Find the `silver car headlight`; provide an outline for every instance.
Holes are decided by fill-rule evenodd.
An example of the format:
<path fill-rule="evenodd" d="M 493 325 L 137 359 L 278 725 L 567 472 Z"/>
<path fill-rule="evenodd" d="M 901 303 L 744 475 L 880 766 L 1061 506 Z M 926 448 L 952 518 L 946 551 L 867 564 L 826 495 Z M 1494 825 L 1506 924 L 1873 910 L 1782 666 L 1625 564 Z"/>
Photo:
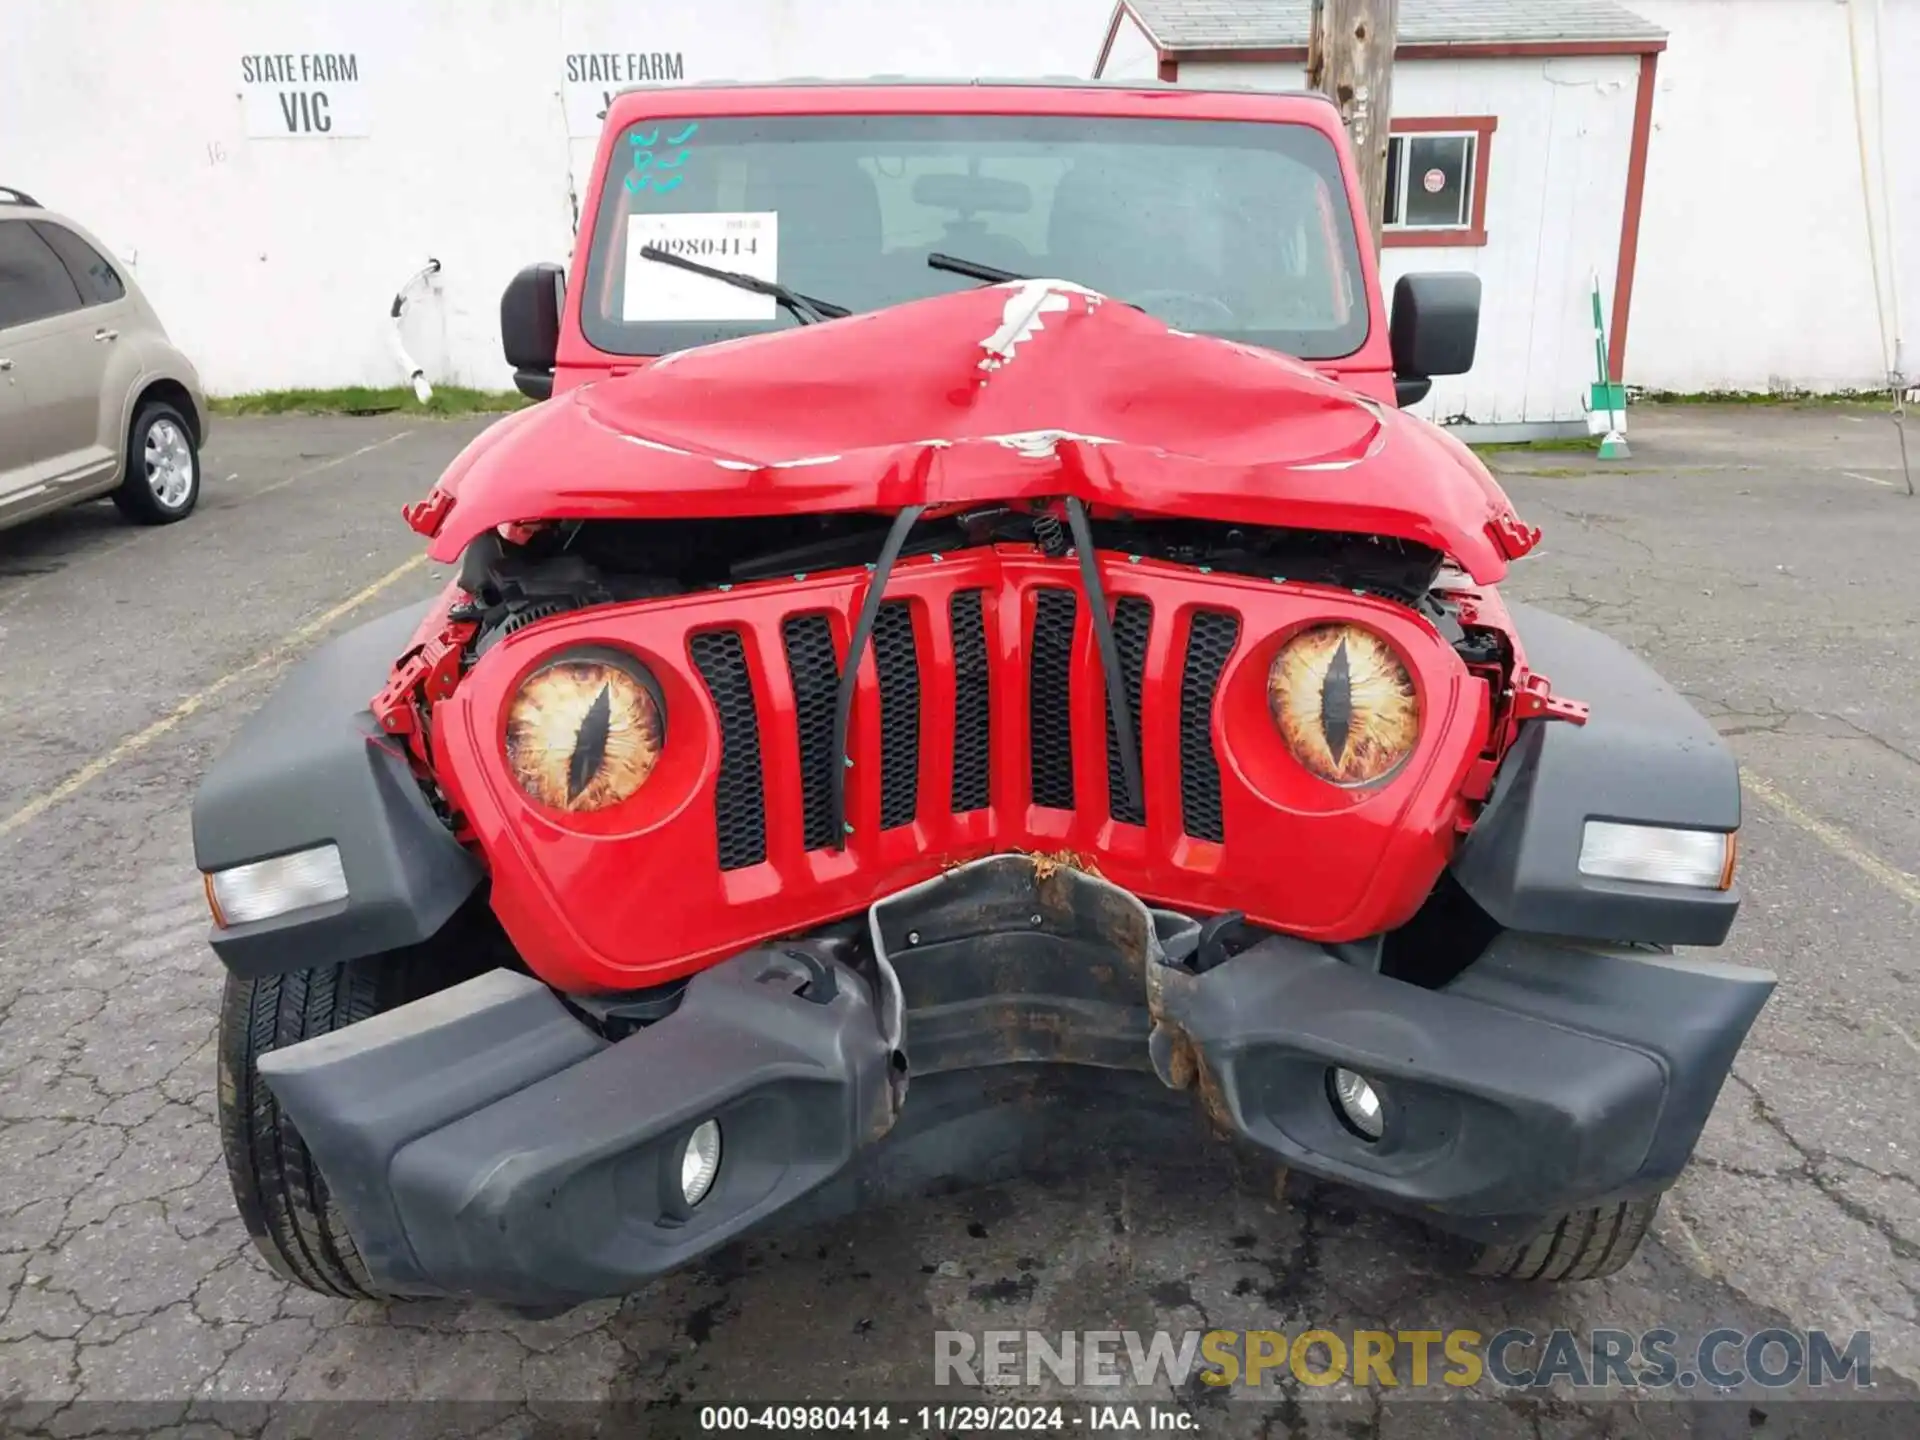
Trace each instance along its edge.
<path fill-rule="evenodd" d="M 262 921 L 346 899 L 348 888 L 338 845 L 328 844 L 205 874 L 206 893 L 216 924 L 223 928 Z"/>
<path fill-rule="evenodd" d="M 1585 825 L 1578 865 L 1581 874 L 1596 877 L 1726 891 L 1732 885 L 1737 853 L 1736 833 L 1661 827 L 1589 819 Z"/>

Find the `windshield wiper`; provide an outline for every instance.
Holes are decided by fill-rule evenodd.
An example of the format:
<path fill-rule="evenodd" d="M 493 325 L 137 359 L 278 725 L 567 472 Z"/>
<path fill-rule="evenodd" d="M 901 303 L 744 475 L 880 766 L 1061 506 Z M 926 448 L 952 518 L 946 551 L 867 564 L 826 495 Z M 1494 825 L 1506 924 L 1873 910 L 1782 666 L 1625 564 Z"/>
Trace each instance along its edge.
<path fill-rule="evenodd" d="M 852 313 L 847 308 L 800 294 L 778 283 L 744 273 L 711 267 L 653 245 L 646 245 L 640 251 L 641 258 L 677 267 L 740 289 L 771 297 L 803 323 L 815 323 L 828 319 L 846 317 Z"/>
<path fill-rule="evenodd" d="M 981 264 L 938 252 L 928 255 L 927 265 L 931 268 L 959 274 L 991 283 L 1000 283 L 1028 280 L 1032 277 Z"/>

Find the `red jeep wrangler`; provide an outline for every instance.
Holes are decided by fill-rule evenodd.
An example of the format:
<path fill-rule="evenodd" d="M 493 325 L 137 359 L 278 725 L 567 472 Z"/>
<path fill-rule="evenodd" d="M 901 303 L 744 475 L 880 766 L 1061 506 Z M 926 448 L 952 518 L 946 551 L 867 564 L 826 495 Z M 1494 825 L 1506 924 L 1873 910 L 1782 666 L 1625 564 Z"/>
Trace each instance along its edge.
<path fill-rule="evenodd" d="M 629 91 L 610 108 L 572 270 L 524 270 L 501 302 L 507 355 L 536 404 L 477 437 L 406 517 L 459 577 L 438 599 L 338 637 L 295 670 L 206 775 L 192 818 L 227 983 L 218 1060 L 225 1149 L 240 1210 L 273 1267 L 311 1288 L 352 1295 L 472 1295 L 546 1306 L 625 1291 L 775 1216 L 831 1214 L 909 1186 L 1149 1142 L 1179 1123 L 1427 1218 L 1485 1274 L 1560 1281 L 1606 1275 L 1628 1260 L 1690 1152 L 1773 977 L 1673 955 L 1727 935 L 1741 792 L 1732 756 L 1682 698 L 1614 642 L 1493 588 L 1538 538 L 1462 444 L 1396 407 L 1472 361 L 1479 291 L 1471 275 L 1406 277 L 1387 312 L 1337 115 L 1316 97 L 1090 85 L 793 85 Z"/>

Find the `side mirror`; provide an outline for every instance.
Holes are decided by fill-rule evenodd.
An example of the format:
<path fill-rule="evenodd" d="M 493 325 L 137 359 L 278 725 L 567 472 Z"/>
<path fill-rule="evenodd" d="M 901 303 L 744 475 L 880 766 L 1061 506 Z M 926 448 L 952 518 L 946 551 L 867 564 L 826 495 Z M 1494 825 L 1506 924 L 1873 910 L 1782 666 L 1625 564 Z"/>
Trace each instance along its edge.
<path fill-rule="evenodd" d="M 504 357 L 513 368 L 516 388 L 531 399 L 542 400 L 551 397 L 565 281 L 564 268 L 550 263 L 537 263 L 521 269 L 508 284 L 499 303 Z"/>
<path fill-rule="evenodd" d="M 1476 348 L 1481 285 L 1478 275 L 1462 272 L 1403 275 L 1395 285 L 1389 328 L 1398 402 L 1402 407 L 1422 400 L 1430 389 L 1430 377 L 1468 373 L 1472 366 Z"/>

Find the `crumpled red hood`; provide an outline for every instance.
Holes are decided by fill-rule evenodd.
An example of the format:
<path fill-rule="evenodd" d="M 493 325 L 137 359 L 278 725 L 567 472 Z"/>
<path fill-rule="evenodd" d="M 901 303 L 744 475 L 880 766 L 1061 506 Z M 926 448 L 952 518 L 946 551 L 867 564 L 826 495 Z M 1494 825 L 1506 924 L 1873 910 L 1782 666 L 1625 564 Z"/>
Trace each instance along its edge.
<path fill-rule="evenodd" d="M 500 524 L 556 519 L 730 516 L 865 510 L 1073 495 L 1097 507 L 1253 524 L 1393 535 L 1439 548 L 1479 583 L 1494 583 L 1533 540 L 1481 463 L 1459 441 L 1274 352 L 1176 331 L 1135 309 L 1057 279 L 971 289 L 836 321 L 679 352 L 633 373 L 580 387 L 491 427 L 454 460 L 424 510 L 434 560 L 453 562 L 473 537 Z"/>

